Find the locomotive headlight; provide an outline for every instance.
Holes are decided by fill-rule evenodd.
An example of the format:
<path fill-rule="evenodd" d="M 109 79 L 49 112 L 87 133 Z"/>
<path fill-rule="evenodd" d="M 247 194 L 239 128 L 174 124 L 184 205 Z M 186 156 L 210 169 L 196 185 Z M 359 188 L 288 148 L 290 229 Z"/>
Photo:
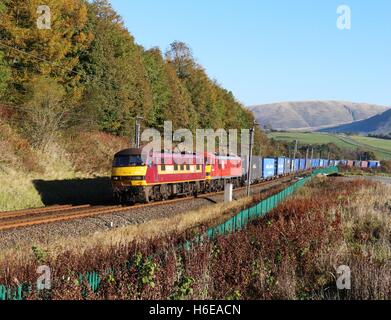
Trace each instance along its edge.
<path fill-rule="evenodd" d="M 141 176 L 132 176 L 134 177 L 129 177 L 129 180 L 138 181 L 146 180 L 145 179 L 145 177 Z"/>
<path fill-rule="evenodd" d="M 141 181 L 145 180 L 145 177 L 143 176 L 115 176 L 111 178 L 113 179 L 111 180 L 116 181 Z"/>

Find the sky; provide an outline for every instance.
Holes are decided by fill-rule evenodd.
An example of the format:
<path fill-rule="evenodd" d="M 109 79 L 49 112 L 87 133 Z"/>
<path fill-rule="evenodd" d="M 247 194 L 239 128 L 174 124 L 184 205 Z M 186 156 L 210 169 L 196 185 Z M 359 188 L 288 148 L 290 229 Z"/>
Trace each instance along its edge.
<path fill-rule="evenodd" d="M 340 100 L 391 105 L 391 1 L 387 0 L 215 0 L 139 0 L 135 1 L 111 0 L 112 5 L 123 18 L 128 29 L 135 37 L 137 43 L 147 48 L 160 47 L 164 52 L 174 40 L 185 42 L 190 46 L 196 59 L 206 70 L 208 75 L 234 94 L 238 100 L 246 105 L 252 105 L 286 101 L 319 100 Z M 342 5 L 347 5 L 351 10 L 351 30 L 342 30 L 337 27 L 337 8 Z"/>

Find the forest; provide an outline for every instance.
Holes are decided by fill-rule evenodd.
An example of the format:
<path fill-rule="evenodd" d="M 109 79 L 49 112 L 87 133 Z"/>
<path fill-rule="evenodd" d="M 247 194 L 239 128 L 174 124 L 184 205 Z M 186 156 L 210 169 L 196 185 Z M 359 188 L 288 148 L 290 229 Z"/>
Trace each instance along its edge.
<path fill-rule="evenodd" d="M 26 1 L 5 0 L 0 3 L 0 122 L 6 122 L 34 147 L 44 151 L 63 132 L 103 132 L 110 135 L 129 138 L 133 135 L 135 116 L 143 117 L 142 127 L 162 130 L 164 121 L 171 120 L 175 129 L 184 128 L 192 129 L 239 129 L 252 127 L 254 119 L 252 113 L 236 100 L 232 92 L 224 88 L 215 80 L 210 79 L 206 71 L 197 61 L 188 45 L 175 40 L 164 53 L 158 48 L 147 49 L 137 44 L 131 33 L 127 30 L 121 17 L 106 0 L 87 1 L 83 0 L 47 0 L 46 4 L 50 9 L 50 29 L 41 29 L 36 26 L 41 13 L 36 10 L 42 2 L 37 0 Z M 266 136 L 257 127 L 255 150 L 267 153 L 272 152 Z"/>

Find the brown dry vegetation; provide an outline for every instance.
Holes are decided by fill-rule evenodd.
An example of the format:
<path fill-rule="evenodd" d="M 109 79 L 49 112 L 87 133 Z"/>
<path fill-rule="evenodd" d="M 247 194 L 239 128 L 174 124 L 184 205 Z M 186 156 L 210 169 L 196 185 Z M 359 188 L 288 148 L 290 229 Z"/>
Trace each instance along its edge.
<path fill-rule="evenodd" d="M 94 132 L 90 133 L 84 132 L 80 132 L 74 133 L 74 132 L 64 136 L 64 147 L 68 155 L 76 172 L 80 172 L 91 175 L 110 175 L 111 171 L 112 160 L 115 153 L 130 146 L 130 142 L 125 138 L 118 137 L 101 132 Z"/>
<path fill-rule="evenodd" d="M 68 132 L 57 136 L 55 141 L 45 147 L 45 151 L 32 148 L 30 143 L 25 139 L 14 129 L 0 119 L 0 183 L 2 187 L 0 191 L 0 211 L 6 211 L 45 206 L 40 196 L 34 185 L 33 180 L 60 180 L 82 178 L 87 178 L 110 175 L 111 163 L 114 154 L 128 145 L 126 139 L 99 132 L 88 133 L 84 132 Z"/>
<path fill-rule="evenodd" d="M 23 138 L 19 135 L 7 124 L 0 119 L 0 173 L 6 170 L 5 167 L 11 167 L 17 169 L 28 171 L 32 171 L 32 170 L 40 172 L 42 169 L 33 155 L 33 153 L 27 140 Z"/>
<path fill-rule="evenodd" d="M 390 221 L 391 187 L 371 182 L 318 179 L 305 187 L 293 197 L 284 202 L 266 218 L 251 224 L 244 230 L 195 247 L 188 251 L 178 249 L 178 244 L 192 235 L 164 237 L 141 243 L 131 242 L 108 246 L 99 245 L 80 254 L 69 251 L 52 258 L 43 251 L 35 250 L 36 262 L 18 266 L 10 261 L 2 266 L 1 282 L 12 285 L 17 281 L 34 283 L 36 278 L 35 269 L 38 264 L 47 263 L 52 267 L 54 286 L 45 296 L 56 299 L 197 299 L 391 299 L 391 225 Z M 338 291 L 335 284 L 336 268 L 341 265 L 348 265 L 352 271 L 352 291 Z M 78 280 L 78 274 L 94 270 L 100 273 L 102 280 L 98 291 L 94 294 L 86 282 Z M 34 293 L 28 297 L 33 299 L 43 297 Z"/>

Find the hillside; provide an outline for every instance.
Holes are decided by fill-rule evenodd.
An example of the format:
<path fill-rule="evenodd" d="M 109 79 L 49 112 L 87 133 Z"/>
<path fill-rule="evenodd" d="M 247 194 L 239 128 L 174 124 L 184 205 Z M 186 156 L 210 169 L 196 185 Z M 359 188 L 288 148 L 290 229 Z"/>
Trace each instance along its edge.
<path fill-rule="evenodd" d="M 171 121 L 174 129 L 186 128 L 195 133 L 197 129 L 235 129 L 250 128 L 254 120 L 254 115 L 227 90 L 209 77 L 206 70 L 198 63 L 191 50 L 185 43 L 174 41 L 165 53 L 157 48 L 148 49 L 140 46 L 125 26 L 122 19 L 107 0 L 86 1 L 82 0 L 51 0 L 51 7 L 55 16 L 50 31 L 37 29 L 36 19 L 37 7 L 34 1 L 7 1 L 0 3 L 0 110 L 0 185 L 9 186 L 0 192 L 0 210 L 12 210 L 43 206 L 43 196 L 36 186 L 41 181 L 57 181 L 60 196 L 70 191 L 85 194 L 83 187 L 95 183 L 91 190 L 96 190 L 97 177 L 109 177 L 112 157 L 119 150 L 128 146 L 133 135 L 136 115 L 143 117 L 141 129 L 154 128 L 162 132 L 165 121 Z M 257 128 L 255 136 L 255 154 L 262 148 L 264 152 L 271 153 L 272 149 L 266 136 Z M 103 185 L 111 193 L 110 182 L 105 179 Z"/>
<path fill-rule="evenodd" d="M 349 124 L 341 125 L 336 127 L 323 129 L 324 132 L 347 133 L 373 134 L 387 134 L 391 132 L 391 110 L 388 111 L 365 120 L 354 122 Z"/>
<path fill-rule="evenodd" d="M 264 126 L 270 126 L 274 129 L 279 130 L 308 130 L 313 131 L 318 129 L 350 123 L 361 120 L 367 119 L 382 112 L 386 111 L 388 107 L 369 104 L 338 101 L 307 101 L 305 102 L 288 102 L 254 106 L 250 107 L 256 118 L 259 123 Z"/>
<path fill-rule="evenodd" d="M 367 158 L 367 157 L 379 160 L 391 160 L 391 141 L 369 137 L 358 136 L 348 136 L 344 134 L 338 134 L 314 132 L 272 132 L 267 135 L 272 139 L 281 143 L 288 143 L 292 149 L 296 140 L 299 142 L 299 149 L 305 154 L 307 147 L 310 146 L 314 147 L 315 154 L 319 154 L 320 150 L 324 154 L 330 152 L 338 158 L 353 159 Z"/>
<path fill-rule="evenodd" d="M 113 9 L 108 0 L 83 1 L 52 0 L 51 5 L 56 18 L 49 32 L 37 29 L 35 16 L 37 10 L 35 2 L 7 1 L 0 5 L 0 103 L 18 110 L 11 121 L 35 147 L 44 148 L 50 143 L 55 132 L 71 127 L 89 131 L 96 130 L 119 136 L 131 137 L 134 130 L 134 119 L 137 115 L 143 117 L 142 127 L 162 130 L 165 121 L 172 121 L 174 130 L 185 127 L 195 133 L 196 129 L 223 128 L 238 129 L 251 127 L 254 119 L 252 113 L 236 100 L 233 94 L 208 76 L 207 71 L 198 63 L 189 46 L 182 42 L 174 41 L 164 53 L 158 48 L 145 48 L 139 45 L 125 26 L 121 16 Z M 257 130 L 257 145 L 265 144 L 261 131 Z"/>

